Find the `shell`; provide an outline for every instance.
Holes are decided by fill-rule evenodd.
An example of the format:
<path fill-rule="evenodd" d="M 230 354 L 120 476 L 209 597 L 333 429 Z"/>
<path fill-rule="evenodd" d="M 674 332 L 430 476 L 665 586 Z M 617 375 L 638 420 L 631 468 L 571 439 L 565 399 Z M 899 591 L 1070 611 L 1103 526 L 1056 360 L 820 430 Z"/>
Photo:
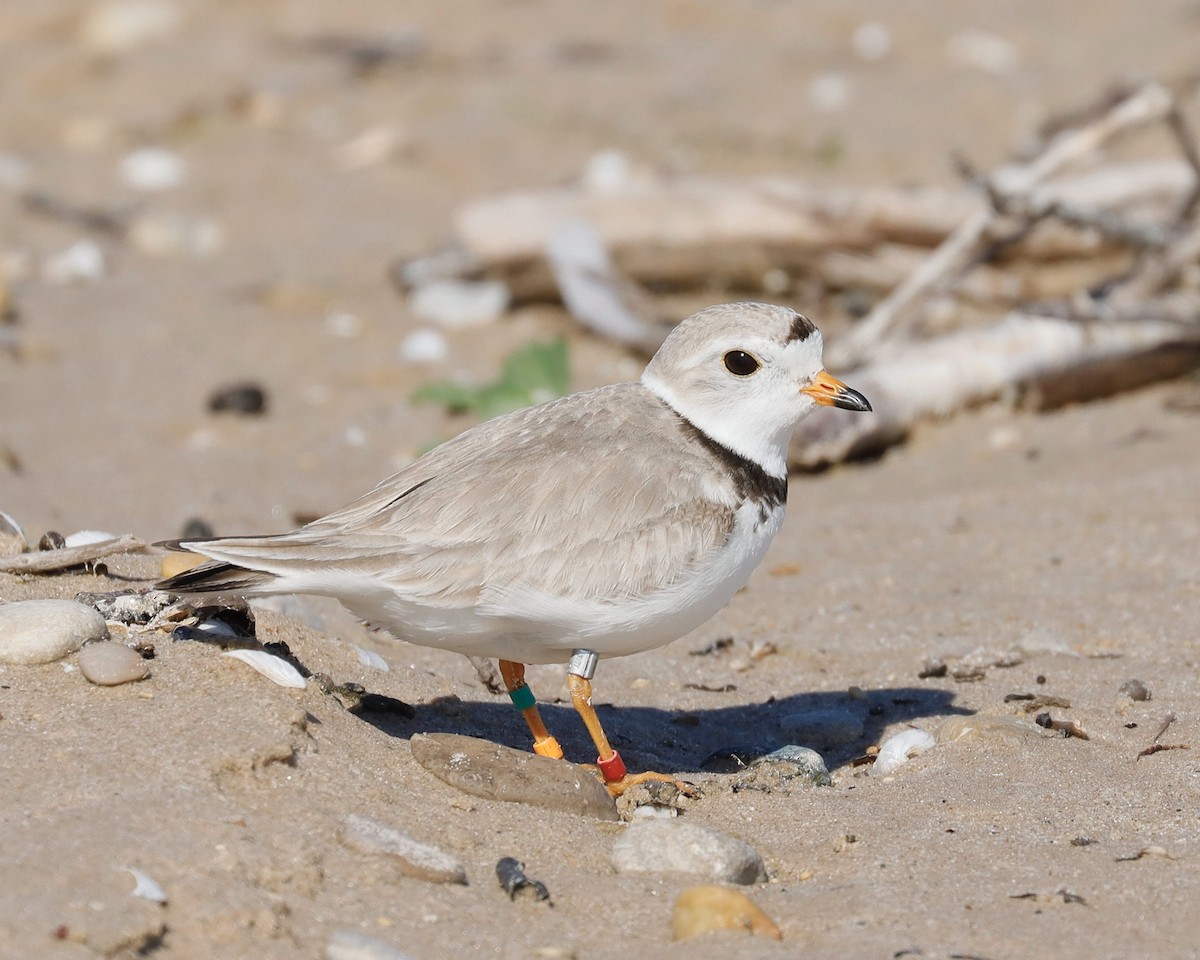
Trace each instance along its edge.
<path fill-rule="evenodd" d="M 292 664 L 279 657 L 261 650 L 240 649 L 223 652 L 222 656 L 241 660 L 278 685 L 291 688 L 304 689 L 307 681 Z"/>
<path fill-rule="evenodd" d="M 884 741 L 869 774 L 876 777 L 889 775 L 912 758 L 930 750 L 937 741 L 933 735 L 923 730 L 909 729 L 895 735 Z"/>

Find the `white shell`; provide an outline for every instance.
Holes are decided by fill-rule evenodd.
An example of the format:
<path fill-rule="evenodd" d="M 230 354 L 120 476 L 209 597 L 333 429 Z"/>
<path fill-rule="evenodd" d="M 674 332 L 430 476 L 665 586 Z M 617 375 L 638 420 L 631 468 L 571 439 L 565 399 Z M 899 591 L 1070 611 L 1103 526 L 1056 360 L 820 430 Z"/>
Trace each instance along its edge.
<path fill-rule="evenodd" d="M 116 534 L 104 531 L 90 530 L 82 530 L 64 536 L 65 547 L 72 548 L 103 542 L 118 538 Z"/>
<path fill-rule="evenodd" d="M 936 743 L 934 736 L 924 730 L 910 729 L 894 735 L 883 743 L 875 762 L 870 771 L 871 776 L 885 776 L 893 772 L 912 758 L 930 750 Z"/>
<path fill-rule="evenodd" d="M 364 665 L 385 672 L 389 672 L 390 668 L 386 660 L 377 652 L 361 647 L 356 646 L 352 648 L 356 651 L 359 661 Z"/>
<path fill-rule="evenodd" d="M 167 903 L 167 895 L 159 884 L 143 871 L 133 867 L 124 867 L 123 869 L 130 873 L 135 879 L 135 888 L 132 892 L 132 895 L 163 904 Z"/>
<path fill-rule="evenodd" d="M 225 652 L 221 655 L 243 661 L 276 684 L 281 686 L 302 689 L 306 686 L 306 680 L 292 664 L 275 655 L 259 650 L 238 649 Z"/>

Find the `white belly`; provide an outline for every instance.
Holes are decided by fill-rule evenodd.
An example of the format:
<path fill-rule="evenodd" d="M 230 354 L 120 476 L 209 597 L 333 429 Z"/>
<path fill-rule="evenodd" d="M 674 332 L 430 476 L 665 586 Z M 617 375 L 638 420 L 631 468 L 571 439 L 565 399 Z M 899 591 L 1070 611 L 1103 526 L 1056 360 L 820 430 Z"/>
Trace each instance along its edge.
<path fill-rule="evenodd" d="M 688 578 L 667 588 L 622 602 L 566 599 L 530 590 L 506 590 L 503 596 L 485 597 L 477 607 L 446 610 L 416 605 L 389 591 L 364 596 L 337 595 L 355 615 L 386 629 L 405 641 L 474 656 L 496 657 L 531 664 L 565 662 L 574 649 L 591 649 L 603 657 L 620 656 L 646 651 L 678 639 L 708 620 L 745 584 L 782 525 L 784 509 L 780 505 L 763 520 L 759 505 L 748 503 L 739 508 L 729 540 Z"/>

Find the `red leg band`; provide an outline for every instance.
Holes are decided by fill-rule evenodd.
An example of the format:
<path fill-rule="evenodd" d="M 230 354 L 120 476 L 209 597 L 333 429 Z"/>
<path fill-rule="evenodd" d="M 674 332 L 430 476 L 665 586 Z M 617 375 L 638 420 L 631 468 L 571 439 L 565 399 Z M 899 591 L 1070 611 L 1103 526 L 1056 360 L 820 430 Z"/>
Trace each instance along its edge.
<path fill-rule="evenodd" d="M 614 750 L 611 756 L 606 759 L 602 758 L 597 758 L 597 766 L 607 782 L 619 781 L 625 777 L 627 772 L 625 765 L 618 752 Z"/>

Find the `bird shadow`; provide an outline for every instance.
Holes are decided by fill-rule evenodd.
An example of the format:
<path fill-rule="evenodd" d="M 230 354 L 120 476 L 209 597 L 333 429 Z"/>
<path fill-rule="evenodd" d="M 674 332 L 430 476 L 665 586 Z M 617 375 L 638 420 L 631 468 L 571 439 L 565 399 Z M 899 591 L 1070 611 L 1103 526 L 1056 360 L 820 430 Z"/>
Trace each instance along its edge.
<path fill-rule="evenodd" d="M 972 714 L 969 710 L 954 705 L 955 692 L 938 688 L 895 687 L 865 691 L 853 698 L 844 691 L 800 693 L 756 703 L 744 703 L 677 710 L 596 703 L 595 707 L 607 734 L 632 770 L 654 768 L 677 772 L 723 769 L 790 743 L 818 748 L 831 770 L 861 756 L 866 747 L 879 743 L 885 728 L 930 717 Z M 389 736 L 406 739 L 417 733 L 453 733 L 476 737 L 522 750 L 530 749 L 530 734 L 523 720 L 506 699 L 480 702 L 445 696 L 415 706 L 412 717 L 366 711 L 359 717 Z M 538 704 L 544 721 L 571 760 L 591 762 L 596 751 L 571 704 L 558 701 Z M 785 731 L 795 728 L 805 715 L 829 733 L 831 725 L 842 732 L 834 736 L 817 736 L 817 742 L 807 743 Z"/>

